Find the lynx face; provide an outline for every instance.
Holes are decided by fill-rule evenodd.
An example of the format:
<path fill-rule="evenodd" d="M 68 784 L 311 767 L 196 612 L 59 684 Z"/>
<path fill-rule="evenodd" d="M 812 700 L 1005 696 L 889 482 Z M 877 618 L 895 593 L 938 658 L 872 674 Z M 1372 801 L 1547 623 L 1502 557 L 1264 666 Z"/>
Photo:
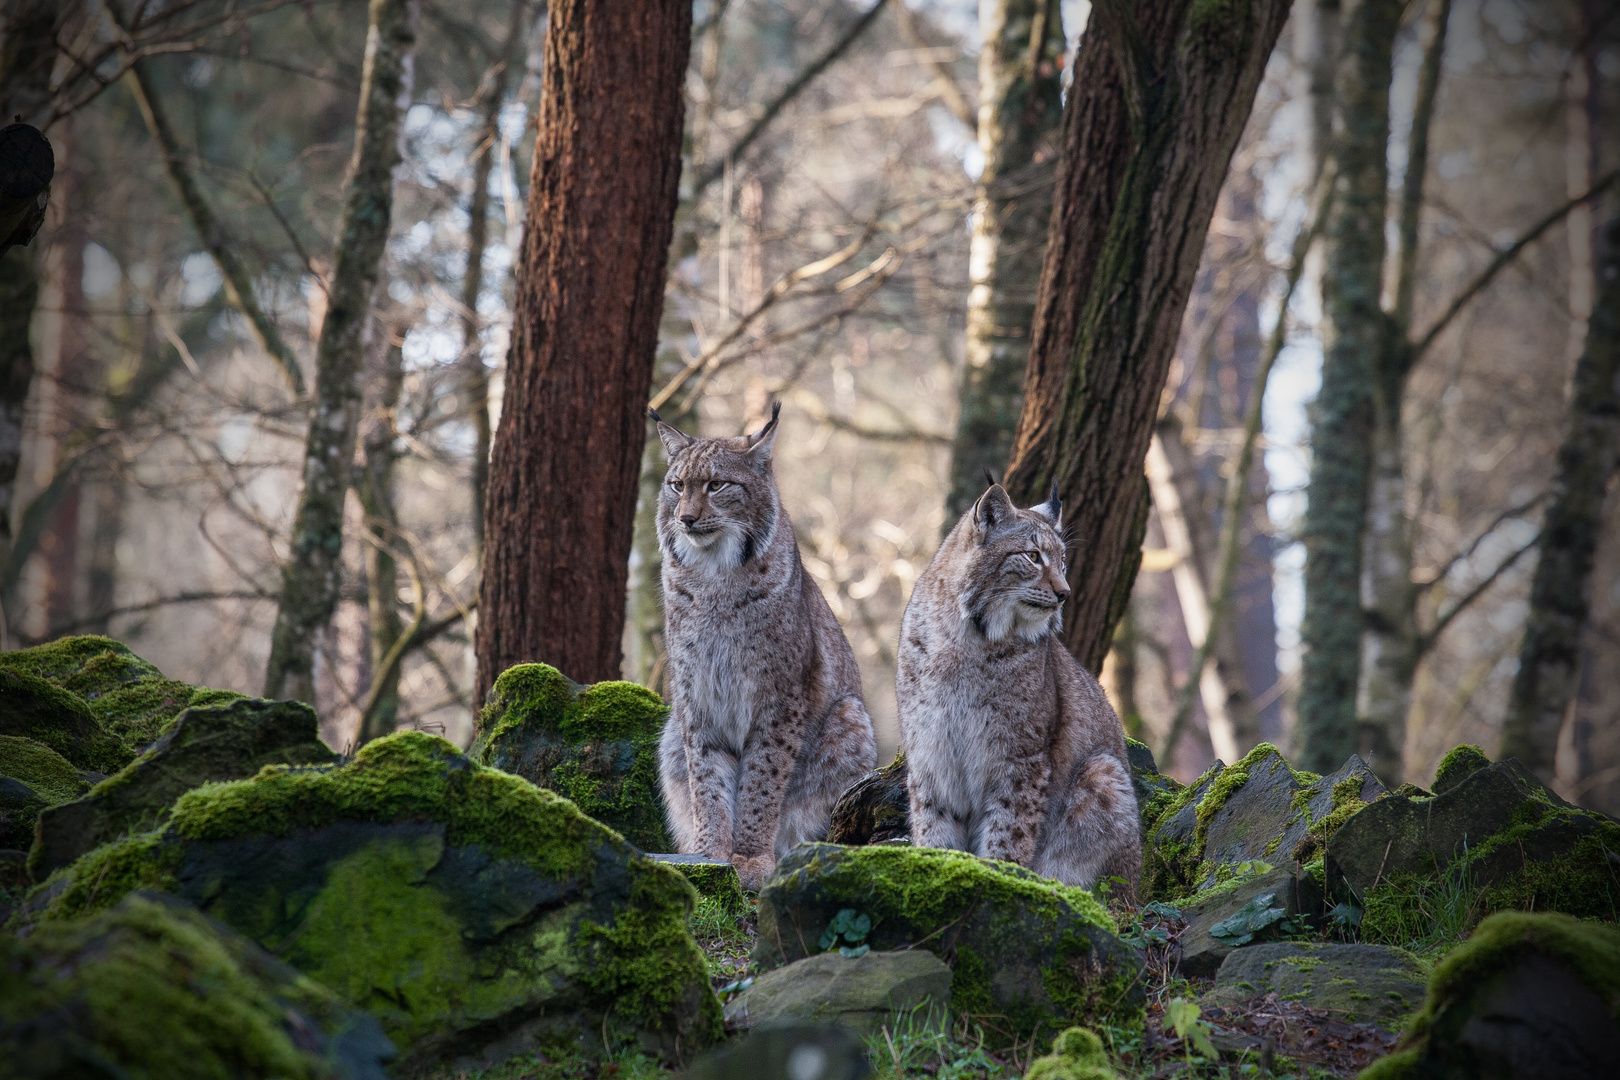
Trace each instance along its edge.
<path fill-rule="evenodd" d="M 778 501 L 771 465 L 771 449 L 776 423 L 774 419 L 755 435 L 722 439 L 694 439 L 660 422 L 659 432 L 671 462 L 659 495 L 658 528 L 661 544 L 679 564 L 722 570 L 745 564 L 767 545 L 775 528 Z"/>
<path fill-rule="evenodd" d="M 972 511 L 977 543 L 971 550 L 961 597 L 962 612 L 988 640 L 997 641 L 1015 635 L 1032 642 L 1061 626 L 1061 608 L 1070 591 L 1066 581 L 1065 547 L 1060 533 L 1061 507 L 1055 498 L 1047 503 L 1025 510 L 1015 508 L 1001 486 L 991 487 Z"/>

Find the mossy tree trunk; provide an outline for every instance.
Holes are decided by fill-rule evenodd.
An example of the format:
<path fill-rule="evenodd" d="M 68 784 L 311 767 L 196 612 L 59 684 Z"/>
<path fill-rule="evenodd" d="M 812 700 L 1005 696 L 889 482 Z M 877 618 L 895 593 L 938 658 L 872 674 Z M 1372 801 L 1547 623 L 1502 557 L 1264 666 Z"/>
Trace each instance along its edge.
<path fill-rule="evenodd" d="M 1312 464 L 1303 534 L 1306 549 L 1302 684 L 1298 704 L 1303 740 L 1303 768 L 1329 773 L 1357 749 L 1356 708 L 1362 624 L 1360 594 L 1363 535 L 1371 461 L 1374 401 L 1379 355 L 1388 335 L 1381 299 L 1387 189 L 1388 102 L 1393 50 L 1404 0 L 1359 0 L 1344 15 L 1343 46 L 1335 82 L 1338 107 L 1332 153 L 1335 190 L 1324 234 L 1322 383 L 1313 413 Z"/>
<path fill-rule="evenodd" d="M 1566 432 L 1559 453 L 1553 492 L 1538 542 L 1538 561 L 1532 581 L 1529 612 L 1503 734 L 1501 755 L 1516 757 L 1545 780 L 1552 780 L 1559 732 L 1576 689 L 1580 642 L 1589 612 L 1588 590 L 1607 488 L 1620 456 L 1620 395 L 1615 386 L 1620 373 L 1620 218 L 1619 214 L 1606 225 L 1597 262 L 1598 291 L 1589 321 L 1585 349 L 1575 368 Z"/>
<path fill-rule="evenodd" d="M 946 504 L 946 529 L 971 506 L 984 489 L 986 468 L 998 475 L 1005 469 L 1021 405 L 1029 337 L 1051 209 L 1061 117 L 1061 62 L 1065 46 L 1058 0 L 995 0 L 979 5 L 983 43 L 979 61 L 980 108 L 976 133 L 985 163 L 975 196 L 969 266 L 970 288 L 966 322 L 966 357 Z"/>
<path fill-rule="evenodd" d="M 1357 751 L 1389 788 L 1397 787 L 1404 779 L 1403 754 L 1413 683 L 1424 640 L 1417 625 L 1418 592 L 1412 581 L 1412 531 L 1406 512 L 1402 400 L 1416 357 L 1411 336 L 1419 251 L 1419 230 L 1429 152 L 1429 138 L 1436 107 L 1451 0 L 1432 0 L 1428 7 L 1426 44 L 1408 145 L 1408 162 L 1397 217 L 1398 255 L 1394 286 L 1394 305 L 1387 319 L 1384 343 L 1377 356 L 1373 398 L 1373 428 L 1360 594 L 1363 617 L 1357 697 Z"/>
<path fill-rule="evenodd" d="M 367 538 L 364 553 L 367 582 L 371 672 L 374 683 L 368 694 L 377 701 L 369 715 L 363 715 L 357 742 L 363 744 L 393 731 L 398 717 L 400 665 L 386 662 L 404 630 L 398 602 L 398 566 L 395 554 L 400 544 L 393 494 L 393 474 L 398 455 L 396 450 L 397 410 L 404 382 L 403 341 L 406 329 L 400 328 L 391 334 L 375 365 L 377 369 L 366 381 L 375 391 L 361 426 L 362 471 L 355 486 L 364 515 Z"/>
<path fill-rule="evenodd" d="M 264 696 L 314 701 L 314 661 L 321 637 L 336 607 L 340 582 L 344 500 L 350 484 L 361 400 L 359 380 L 368 329 L 372 326 L 371 307 L 392 217 L 393 171 L 400 159 L 399 127 L 403 108 L 409 104 L 416 12 L 413 0 L 371 0 L 354 149 L 346 180 L 347 191 L 328 289 L 328 305 L 316 351 L 316 384 L 289 558 L 283 567 L 281 596 L 273 632 Z"/>
<path fill-rule="evenodd" d="M 1241 0 L 1228 4 L 1104 0 L 1096 4 L 1075 61 L 1052 217 L 1032 328 L 1023 408 L 1014 440 L 1006 486 L 1022 504 L 1038 502 L 1055 483 L 1068 511 L 1067 528 L 1081 553 L 1070 567 L 1071 598 L 1064 619 L 1065 644 L 1088 669 L 1099 670 L 1138 568 L 1148 500 L 1143 465 L 1169 366 L 1215 202 L 1289 4 L 1286 0 Z"/>
<path fill-rule="evenodd" d="M 600 0 L 568 0 L 550 5 L 545 41 L 540 112 L 501 421 L 496 432 L 485 521 L 486 550 L 477 634 L 477 701 L 503 669 L 523 661 L 544 661 L 587 683 L 619 677 L 637 480 L 645 441 L 646 396 L 651 380 L 680 170 L 684 81 L 690 45 L 691 4 L 677 0 L 624 4 Z"/>

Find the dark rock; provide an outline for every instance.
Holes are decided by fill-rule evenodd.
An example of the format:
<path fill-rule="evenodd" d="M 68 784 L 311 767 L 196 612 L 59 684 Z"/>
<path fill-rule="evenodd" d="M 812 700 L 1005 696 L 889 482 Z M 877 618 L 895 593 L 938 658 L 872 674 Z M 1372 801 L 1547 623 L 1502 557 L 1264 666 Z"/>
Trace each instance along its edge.
<path fill-rule="evenodd" d="M 850 909 L 871 920 L 864 943 L 879 951 L 915 946 L 935 953 L 952 966 L 952 1010 L 982 1023 L 992 1043 L 1009 1045 L 1039 1029 L 1100 1022 L 1137 1023 L 1144 999 L 1141 956 L 1118 940 L 1112 919 L 1089 893 L 1040 877 L 1016 865 L 977 858 L 962 852 L 891 845 L 848 847 L 826 844 L 802 844 L 782 861 L 760 896 L 755 959 L 765 971 L 821 951 L 820 937 L 842 910 Z"/>
<path fill-rule="evenodd" d="M 607 1040 L 637 1043 L 668 1058 L 707 1046 L 720 1032 L 720 1006 L 709 987 L 706 963 L 686 927 L 695 893 L 678 873 L 659 865 L 568 802 L 515 776 L 478 766 L 441 738 L 404 731 L 372 742 L 342 767 L 267 766 L 251 779 L 210 785 L 181 796 L 164 828 L 104 845 L 60 871 L 30 895 L 26 918 L 41 926 L 105 906 L 132 888 L 156 888 L 181 896 L 378 1018 L 401 1051 L 400 1074 L 413 1075 L 441 1062 L 480 1068 L 541 1046 L 577 1046 L 594 1053 Z"/>
<path fill-rule="evenodd" d="M 1609 917 L 1620 904 L 1620 841 L 1620 824 L 1604 815 L 1570 806 L 1512 758 L 1473 771 L 1443 793 L 1430 798 L 1392 794 L 1349 818 L 1328 842 L 1325 867 L 1329 889 L 1373 904 L 1372 886 L 1408 888 L 1413 881 L 1439 876 L 1455 861 L 1463 860 L 1472 883 L 1485 890 L 1485 910 L 1509 908 Z"/>
<path fill-rule="evenodd" d="M 859 846 L 910 838 L 908 781 L 904 757 L 899 755 L 890 765 L 873 771 L 846 791 L 832 809 L 827 842 L 849 846 Z"/>
<path fill-rule="evenodd" d="M 657 745 L 669 709 L 652 691 L 632 683 L 608 681 L 582 687 L 546 664 L 523 664 L 508 669 L 497 680 L 479 720 L 479 736 L 469 754 L 479 762 L 519 776 L 573 801 L 585 814 L 617 831 L 645 851 L 666 851 L 673 846 L 667 833 L 658 784 Z"/>
<path fill-rule="evenodd" d="M 77 767 L 110 774 L 123 766 L 134 755 L 121 741 L 109 733 L 77 695 L 52 685 L 39 677 L 0 666 L 0 735 L 26 738 L 44 745 Z"/>
<path fill-rule="evenodd" d="M 307 705 L 293 701 L 276 702 L 242 698 L 224 705 L 187 709 L 143 755 L 84 796 L 43 811 L 29 867 L 38 881 L 100 844 L 128 834 L 161 827 L 174 801 L 182 794 L 205 783 L 251 777 L 267 764 L 322 764 L 336 757 L 319 739 L 317 716 Z"/>
<path fill-rule="evenodd" d="M 22 736 L 0 735 L 0 848 L 27 850 L 34 840 L 36 819 L 44 810 L 82 795 L 100 775 L 77 769 L 65 758 L 44 744 Z"/>
<path fill-rule="evenodd" d="M 6 1076 L 22 1080 L 138 1076 L 184 1080 L 216 1077 L 387 1080 L 383 1065 L 395 1052 L 376 1021 L 241 937 L 171 897 L 136 892 L 109 911 L 83 919 L 41 926 L 25 939 L 0 936 L 0 1055 Z"/>
<path fill-rule="evenodd" d="M 744 1029 L 786 1022 L 838 1023 L 862 1035 L 877 1033 L 886 1023 L 893 1030 L 895 1014 L 909 1014 L 916 1010 L 918 1022 L 931 1021 L 941 1030 L 947 1030 L 952 970 L 934 954 L 919 949 L 890 952 L 869 951 L 851 958 L 834 951 L 807 957 L 758 976 L 750 987 L 729 1001 L 724 1012 L 728 1023 Z"/>
<path fill-rule="evenodd" d="M 730 862 L 699 855 L 673 854 L 649 854 L 649 857 L 677 871 L 691 883 L 700 896 L 713 900 L 725 913 L 738 917 L 746 915 L 751 907 L 741 887 L 737 870 Z"/>
<path fill-rule="evenodd" d="M 733 1040 L 695 1060 L 681 1075 L 689 1080 L 862 1080 L 872 1072 L 863 1042 L 847 1028 L 834 1024 L 783 1024 L 758 1029 L 739 1039 Z"/>
<path fill-rule="evenodd" d="M 1215 987 L 1207 1000 L 1220 1006 L 1274 991 L 1284 1000 L 1301 1000 L 1313 1008 L 1352 1022 L 1377 1021 L 1393 1027 L 1415 1011 L 1423 998 L 1426 970 L 1420 961 L 1404 950 L 1378 945 L 1276 942 L 1248 946 L 1231 951 L 1218 970 Z"/>
<path fill-rule="evenodd" d="M 1456 747 L 1447 753 L 1438 766 L 1432 795 L 1444 794 L 1475 773 L 1490 766 L 1490 760 L 1478 746 L 1464 744 Z"/>
<path fill-rule="evenodd" d="M 1564 915 L 1511 912 L 1494 915 L 1482 922 L 1473 935 L 1436 966 L 1422 1007 L 1394 1052 L 1362 1074 L 1362 1080 L 1603 1080 L 1614 1077 L 1620 1055 L 1620 931 L 1609 925 L 1581 921 Z"/>
<path fill-rule="evenodd" d="M 1298 877 L 1289 870 L 1275 869 L 1263 873 L 1235 880 L 1197 895 L 1178 906 L 1187 924 L 1178 937 L 1180 953 L 1179 970 L 1183 975 L 1202 977 L 1213 976 L 1226 958 L 1238 945 L 1213 933 L 1214 929 L 1262 897 L 1272 897 L 1264 909 L 1280 912 L 1284 920 L 1312 918 L 1321 911 L 1321 890 L 1309 876 Z M 1274 934 L 1278 928 L 1275 922 L 1270 929 Z"/>
<path fill-rule="evenodd" d="M 1160 815 L 1173 799 L 1182 786 L 1173 778 L 1163 775 L 1158 771 L 1152 750 L 1146 744 L 1127 737 L 1127 756 L 1132 778 L 1133 790 L 1137 799 L 1142 835 L 1145 839 Z"/>

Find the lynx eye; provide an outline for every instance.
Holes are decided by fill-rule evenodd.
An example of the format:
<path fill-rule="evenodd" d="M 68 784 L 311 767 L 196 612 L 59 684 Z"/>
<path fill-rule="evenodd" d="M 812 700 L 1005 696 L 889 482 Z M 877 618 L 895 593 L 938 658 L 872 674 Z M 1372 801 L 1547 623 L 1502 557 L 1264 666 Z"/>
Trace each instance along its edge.
<path fill-rule="evenodd" d="M 711 480 L 707 485 L 707 490 L 712 493 L 719 491 L 728 485 L 728 482 L 719 480 Z"/>
<path fill-rule="evenodd" d="M 1019 553 L 1033 565 L 1038 567 L 1042 565 L 1043 557 L 1041 552 L 1037 550 L 1028 551 Z"/>
<path fill-rule="evenodd" d="M 673 490 L 679 493 L 684 491 L 684 481 L 677 479 L 671 479 L 669 483 Z"/>

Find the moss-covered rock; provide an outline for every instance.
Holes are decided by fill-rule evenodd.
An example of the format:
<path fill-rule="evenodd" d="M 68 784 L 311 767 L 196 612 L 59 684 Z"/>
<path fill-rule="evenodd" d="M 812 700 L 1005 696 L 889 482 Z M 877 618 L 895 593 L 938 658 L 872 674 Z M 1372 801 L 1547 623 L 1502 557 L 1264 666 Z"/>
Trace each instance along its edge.
<path fill-rule="evenodd" d="M 719 1034 L 719 1005 L 709 988 L 705 962 L 686 926 L 695 893 L 679 874 L 652 861 L 567 801 L 514 776 L 475 764 L 442 738 L 406 731 L 372 742 L 342 767 L 268 765 L 253 778 L 195 788 L 175 802 L 166 828 L 102 846 L 57 873 L 30 894 L 28 916 L 45 923 L 105 907 L 131 888 L 156 888 L 178 894 L 377 1017 L 401 1049 L 405 1074 L 448 1060 L 492 1064 L 524 1050 L 548 1046 L 595 1051 L 605 1038 L 634 1040 L 667 1057 L 704 1046 Z"/>
<path fill-rule="evenodd" d="M 0 849 L 27 849 L 34 839 L 35 823 L 41 811 L 81 796 L 102 776 L 75 768 L 66 758 L 42 743 L 22 736 L 0 735 Z"/>
<path fill-rule="evenodd" d="M 76 695 L 33 675 L 0 667 L 0 734 L 30 739 L 51 749 L 78 768 L 105 774 L 114 773 L 133 757 L 133 750 L 107 730 L 104 724 L 92 715 L 86 703 Z"/>
<path fill-rule="evenodd" d="M 652 854 L 650 858 L 677 871 L 691 884 L 700 896 L 712 899 L 721 912 L 739 918 L 748 914 L 753 908 L 742 888 L 736 868 L 729 861 L 712 859 L 702 855 Z"/>
<path fill-rule="evenodd" d="M 1217 974 L 1215 987 L 1207 999 L 1212 1004 L 1231 1006 L 1274 991 L 1284 1001 L 1299 1001 L 1349 1022 L 1377 1021 L 1393 1029 L 1416 1011 L 1423 998 L 1428 969 L 1415 957 L 1401 949 L 1375 945 L 1275 942 L 1236 949 L 1225 959 Z"/>
<path fill-rule="evenodd" d="M 0 1056 L 6 1076 L 24 1080 L 73 1077 L 128 1077 L 134 1080 L 213 1080 L 220 1077 L 386 1080 L 382 1064 L 394 1054 L 375 1019 L 342 1003 L 333 993 L 173 898 L 134 893 L 111 910 L 89 918 L 38 927 L 28 938 L 0 937 Z"/>
<path fill-rule="evenodd" d="M 519 776 L 572 800 L 584 813 L 617 831 L 646 852 L 671 850 L 658 789 L 657 743 L 669 711 L 655 693 L 633 683 L 610 681 L 582 687 L 546 664 L 522 664 L 508 669 L 498 678 L 479 720 L 479 734 L 472 753 L 479 762 Z"/>
<path fill-rule="evenodd" d="M 864 1080 L 873 1073 L 863 1041 L 847 1027 L 836 1024 L 785 1023 L 761 1028 L 730 1040 L 692 1061 L 681 1073 L 683 1080 L 800 1080 L 809 1076 L 817 1080 Z"/>
<path fill-rule="evenodd" d="M 1620 911 L 1620 866 L 1612 854 L 1620 851 L 1620 823 L 1596 812 L 1581 810 L 1563 801 L 1512 758 L 1473 771 L 1443 793 L 1430 798 L 1394 793 L 1349 818 L 1327 844 L 1325 866 L 1329 889 L 1372 905 L 1371 888 L 1401 889 L 1418 880 L 1437 878 L 1456 862 L 1463 862 L 1469 882 L 1480 889 L 1479 913 L 1510 909 L 1549 911 L 1611 919 Z"/>
<path fill-rule="evenodd" d="M 1446 754 L 1438 766 L 1432 794 L 1444 794 L 1478 771 L 1488 767 L 1491 763 L 1487 755 L 1477 746 L 1469 744 L 1456 746 Z"/>
<path fill-rule="evenodd" d="M 1281 912 L 1264 930 L 1256 933 L 1256 939 L 1276 935 L 1285 920 L 1311 919 L 1320 912 L 1322 901 L 1321 887 L 1307 874 L 1298 874 L 1287 869 L 1272 868 L 1253 873 L 1239 874 L 1178 904 L 1186 925 L 1176 939 L 1180 955 L 1179 971 L 1188 976 L 1213 976 L 1236 946 L 1236 939 L 1230 934 L 1216 935 L 1215 930 L 1253 904 L 1256 911 Z M 1266 897 L 1272 898 L 1263 905 L 1257 903 Z"/>
<path fill-rule="evenodd" d="M 1159 773 L 1151 747 L 1127 736 L 1127 755 L 1140 816 L 1142 836 L 1146 838 L 1164 811 L 1174 800 L 1182 785 L 1174 779 Z"/>
<path fill-rule="evenodd" d="M 952 1011 L 981 1024 L 992 1042 L 1002 1046 L 1075 1023 L 1140 1024 L 1144 997 L 1141 958 L 1115 937 L 1116 926 L 1101 905 L 1086 891 L 1040 877 L 1016 865 L 978 858 L 964 852 L 885 845 L 854 848 L 828 844 L 805 844 L 787 855 L 760 896 L 756 961 L 767 970 L 822 951 L 821 936 L 840 911 L 851 908 L 871 921 L 864 943 L 879 951 L 918 946 L 935 953 L 952 965 Z"/>
<path fill-rule="evenodd" d="M 1119 1074 L 1115 1071 L 1099 1036 L 1086 1028 L 1074 1027 L 1059 1034 L 1052 1044 L 1052 1052 L 1031 1062 L 1024 1075 L 1024 1080 L 1119 1080 Z"/>
<path fill-rule="evenodd" d="M 908 840 L 910 835 L 908 779 L 903 754 L 888 765 L 873 771 L 852 786 L 838 799 L 831 813 L 827 841 L 841 845 L 860 846 L 894 840 Z"/>
<path fill-rule="evenodd" d="M 1436 966 L 1423 1003 L 1394 1052 L 1362 1073 L 1361 1080 L 1460 1080 L 1482 1077 L 1507 1078 L 1557 1077 L 1561 1080 L 1597 1080 L 1613 1076 L 1620 1053 L 1620 929 L 1560 915 L 1513 912 L 1494 915 L 1482 922 L 1471 937 Z"/>
<path fill-rule="evenodd" d="M 877 1034 L 885 1024 L 893 1031 L 896 1015 L 915 1016 L 919 1026 L 931 1019 L 939 1031 L 949 1030 L 948 1013 L 950 1002 L 952 971 L 941 959 L 926 950 L 905 950 L 890 952 L 869 951 L 849 958 L 835 951 L 806 957 L 760 975 L 745 991 L 728 1001 L 725 1012 L 728 1025 L 746 1029 L 787 1022 L 838 1023 L 862 1035 Z"/>
<path fill-rule="evenodd" d="M 30 870 L 37 881 L 108 840 L 160 827 L 176 798 L 206 783 L 251 777 L 267 764 L 317 764 L 332 761 L 335 755 L 320 741 L 316 713 L 301 702 L 238 698 L 225 704 L 190 708 L 179 715 L 162 736 L 130 764 L 83 796 L 43 811 L 30 858 Z"/>

